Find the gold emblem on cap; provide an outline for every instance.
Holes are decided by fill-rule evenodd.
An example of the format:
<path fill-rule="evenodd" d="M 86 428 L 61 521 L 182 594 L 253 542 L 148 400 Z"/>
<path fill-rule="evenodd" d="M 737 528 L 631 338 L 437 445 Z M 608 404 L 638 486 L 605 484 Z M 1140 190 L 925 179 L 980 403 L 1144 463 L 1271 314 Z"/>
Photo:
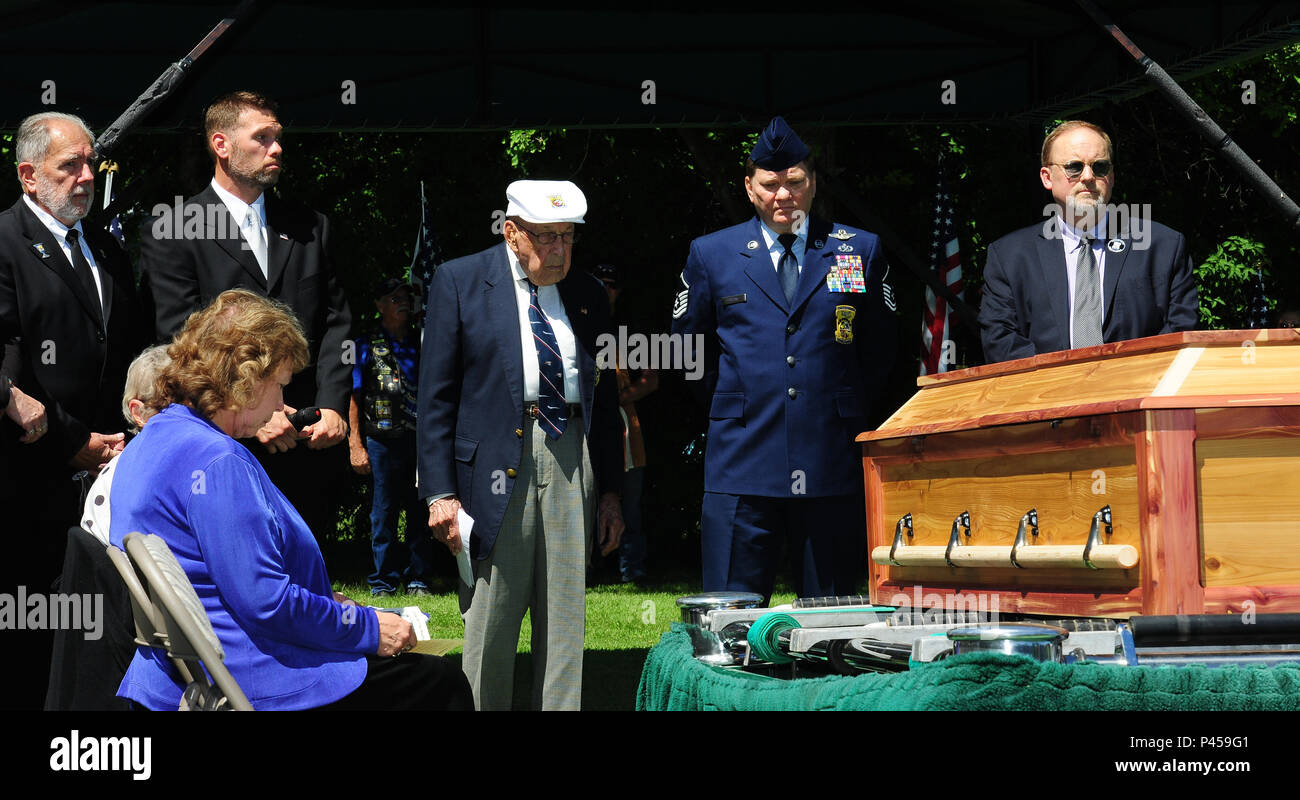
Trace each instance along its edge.
<path fill-rule="evenodd" d="M 565 204 L 562 195 L 558 194 L 547 196 L 552 206 L 556 208 L 564 208 Z"/>

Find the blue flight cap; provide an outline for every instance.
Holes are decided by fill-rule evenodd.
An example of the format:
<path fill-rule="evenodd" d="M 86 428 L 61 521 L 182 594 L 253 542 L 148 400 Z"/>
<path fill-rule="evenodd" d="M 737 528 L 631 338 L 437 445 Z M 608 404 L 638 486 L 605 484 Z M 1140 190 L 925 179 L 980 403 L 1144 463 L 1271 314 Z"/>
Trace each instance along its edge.
<path fill-rule="evenodd" d="M 808 158 L 812 152 L 782 117 L 776 116 L 762 133 L 750 154 L 750 158 L 757 167 L 773 171 L 785 170 Z"/>

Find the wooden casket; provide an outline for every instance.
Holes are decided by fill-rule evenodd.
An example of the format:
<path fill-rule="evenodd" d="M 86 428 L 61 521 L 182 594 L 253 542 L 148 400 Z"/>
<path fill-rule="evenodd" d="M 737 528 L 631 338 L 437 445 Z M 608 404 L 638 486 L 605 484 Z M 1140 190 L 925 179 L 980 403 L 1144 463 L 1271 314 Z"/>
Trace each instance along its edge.
<path fill-rule="evenodd" d="M 862 434 L 871 601 L 882 605 L 989 610 L 1008 613 L 1101 617 L 1164 614 L 1300 612 L 1300 330 L 1180 332 L 1052 354 L 919 378 L 919 392 L 877 430 Z"/>

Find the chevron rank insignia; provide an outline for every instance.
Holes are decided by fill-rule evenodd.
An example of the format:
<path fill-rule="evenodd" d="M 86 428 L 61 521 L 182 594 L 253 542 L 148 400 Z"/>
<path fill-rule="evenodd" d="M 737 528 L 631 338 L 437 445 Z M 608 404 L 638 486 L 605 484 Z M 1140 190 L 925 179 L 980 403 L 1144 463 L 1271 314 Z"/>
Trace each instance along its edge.
<path fill-rule="evenodd" d="M 678 292 L 675 298 L 672 315 L 675 320 L 684 316 L 688 309 L 689 291 L 689 285 L 686 280 L 683 272 L 680 278 L 681 284 L 685 287 L 682 291 Z"/>
<path fill-rule="evenodd" d="M 887 261 L 884 265 L 884 273 L 881 279 L 882 293 L 882 297 L 885 304 L 890 311 L 896 311 L 896 303 L 891 286 L 886 280 L 890 271 L 890 267 Z"/>

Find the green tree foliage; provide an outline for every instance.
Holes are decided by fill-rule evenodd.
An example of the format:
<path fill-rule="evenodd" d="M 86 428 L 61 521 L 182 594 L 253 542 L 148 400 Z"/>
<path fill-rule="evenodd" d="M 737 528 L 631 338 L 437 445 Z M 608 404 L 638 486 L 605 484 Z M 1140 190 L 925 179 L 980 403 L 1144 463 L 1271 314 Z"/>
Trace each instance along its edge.
<path fill-rule="evenodd" d="M 1213 330 L 1247 328 L 1251 326 L 1253 309 L 1258 300 L 1257 286 L 1261 278 L 1267 283 L 1269 276 L 1269 260 L 1262 243 L 1239 236 L 1230 236 L 1202 263 L 1195 268 L 1200 306 L 1200 327 Z M 1271 298 L 1266 301 L 1270 310 L 1276 307 L 1276 300 Z"/>

